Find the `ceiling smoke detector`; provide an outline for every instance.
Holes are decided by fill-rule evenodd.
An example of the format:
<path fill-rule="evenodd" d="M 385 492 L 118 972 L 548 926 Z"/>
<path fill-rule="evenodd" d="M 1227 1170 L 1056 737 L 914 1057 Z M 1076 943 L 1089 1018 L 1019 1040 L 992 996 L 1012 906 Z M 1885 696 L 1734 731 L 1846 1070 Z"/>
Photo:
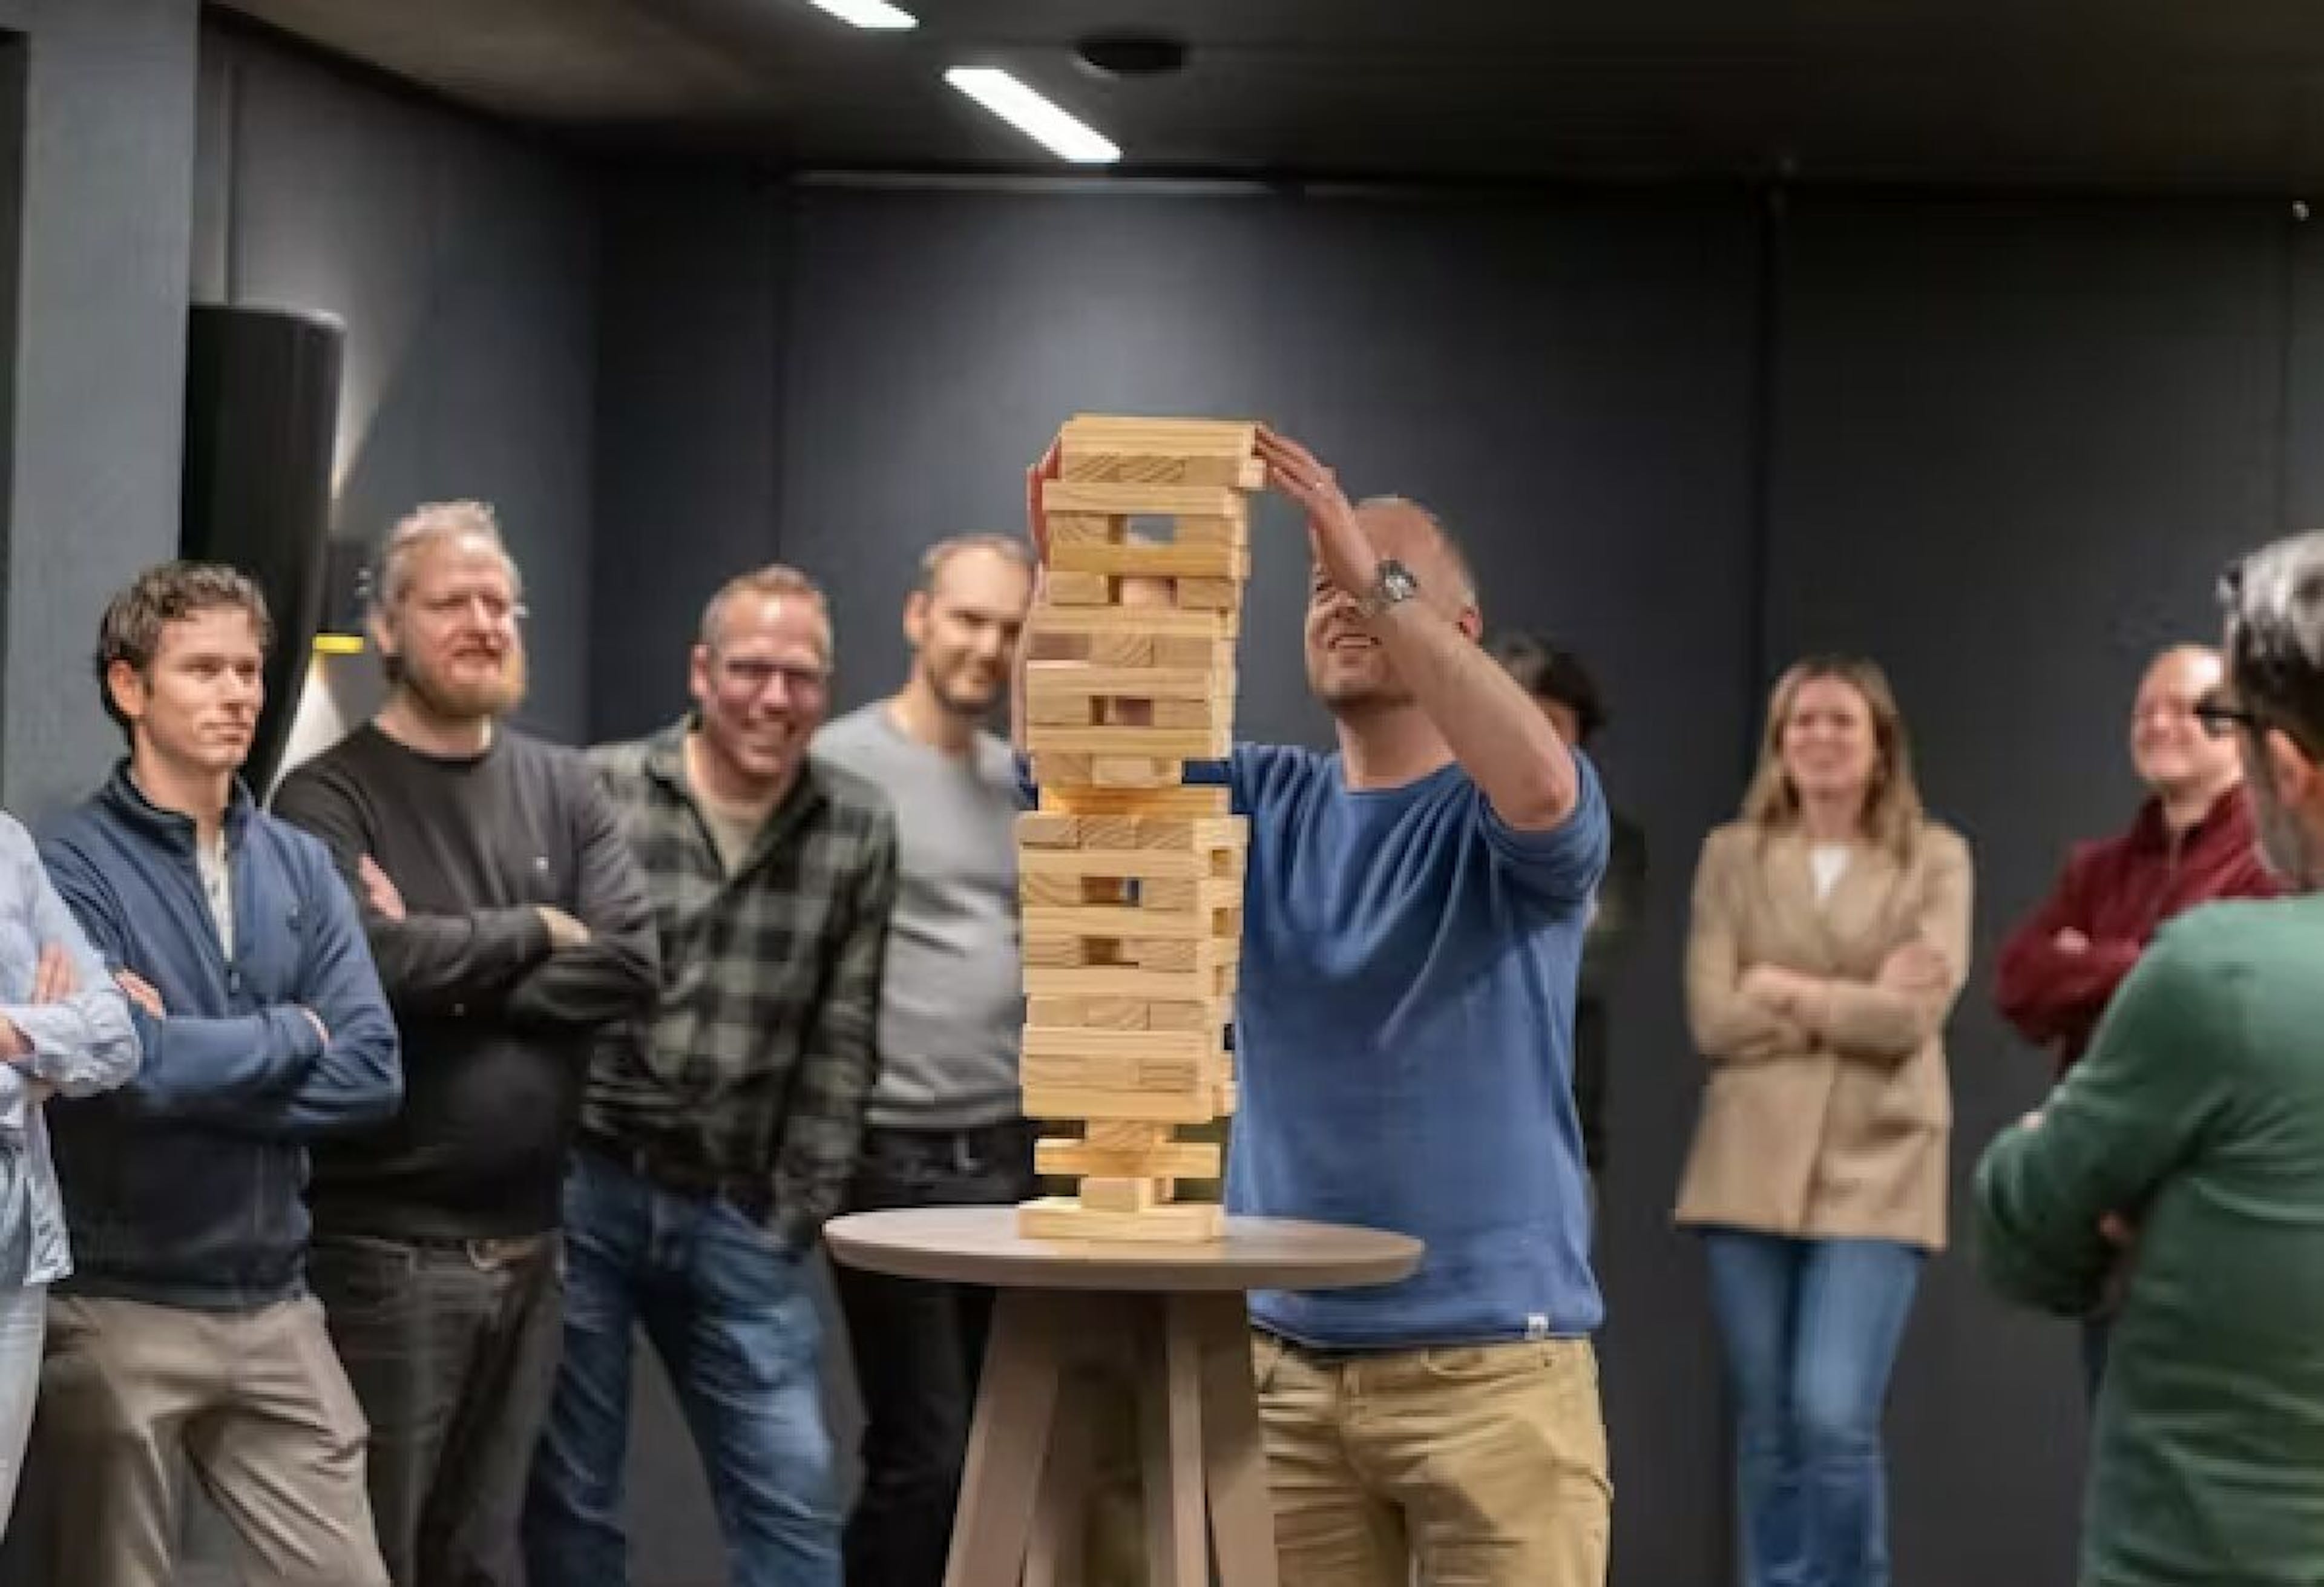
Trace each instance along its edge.
<path fill-rule="evenodd" d="M 1184 69 L 1189 51 L 1184 40 L 1157 33 L 1120 32 L 1086 35 L 1074 46 L 1078 67 L 1093 76 L 1109 80 L 1151 78 L 1172 74 Z"/>

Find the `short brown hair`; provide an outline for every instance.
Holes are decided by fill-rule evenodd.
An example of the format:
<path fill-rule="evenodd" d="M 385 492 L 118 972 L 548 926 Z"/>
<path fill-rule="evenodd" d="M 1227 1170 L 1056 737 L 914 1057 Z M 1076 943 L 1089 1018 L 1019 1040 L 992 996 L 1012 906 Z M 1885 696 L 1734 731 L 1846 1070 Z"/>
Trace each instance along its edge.
<path fill-rule="evenodd" d="M 113 700 L 108 681 L 110 667 L 123 661 L 143 677 L 156 657 L 165 626 L 212 609 L 236 608 L 247 614 L 257 632 L 262 651 L 272 646 L 273 630 L 265 597 L 254 581 L 235 568 L 219 564 L 175 559 L 143 571 L 130 586 L 111 598 L 101 619 L 94 665 L 102 703 L 108 715 L 127 734 L 132 725 Z"/>
<path fill-rule="evenodd" d="M 807 575 L 785 564 L 770 564 L 731 578 L 714 594 L 704 608 L 697 641 L 706 649 L 716 650 L 726 610 L 733 601 L 748 596 L 776 597 L 793 596 L 807 600 L 825 614 L 826 631 L 829 627 L 828 603 L 822 587 Z"/>
<path fill-rule="evenodd" d="M 1022 539 L 1001 533 L 988 532 L 957 535 L 939 541 L 928 548 L 920 558 L 916 592 L 933 595 L 945 566 L 960 555 L 984 550 L 1000 556 L 1030 574 L 1038 565 L 1031 547 Z"/>

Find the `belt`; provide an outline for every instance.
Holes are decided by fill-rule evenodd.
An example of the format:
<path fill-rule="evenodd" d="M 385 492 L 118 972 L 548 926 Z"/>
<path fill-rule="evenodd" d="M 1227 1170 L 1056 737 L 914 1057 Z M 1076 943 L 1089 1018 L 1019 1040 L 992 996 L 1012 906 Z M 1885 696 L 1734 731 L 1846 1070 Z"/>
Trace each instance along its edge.
<path fill-rule="evenodd" d="M 765 1177 L 724 1174 L 696 1165 L 679 1163 L 658 1152 L 592 1131 L 582 1132 L 580 1147 L 666 1192 L 691 1199 L 724 1199 L 755 1222 L 762 1222 L 772 1209 L 773 1193 Z"/>

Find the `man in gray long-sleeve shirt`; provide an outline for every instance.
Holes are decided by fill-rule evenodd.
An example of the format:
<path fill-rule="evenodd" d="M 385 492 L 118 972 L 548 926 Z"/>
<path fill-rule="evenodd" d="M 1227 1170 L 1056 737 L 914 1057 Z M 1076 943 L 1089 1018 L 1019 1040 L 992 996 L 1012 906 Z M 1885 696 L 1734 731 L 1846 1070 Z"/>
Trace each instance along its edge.
<path fill-rule="evenodd" d="M 931 1204 L 1012 1204 L 1033 1193 L 1032 1131 L 1020 1117 L 1017 1063 L 1022 1013 L 1014 823 L 1019 805 L 1013 754 L 981 724 L 1005 690 L 1033 589 L 1030 557 L 1021 540 L 973 536 L 945 541 L 929 550 L 904 614 L 915 660 L 902 690 L 830 724 L 816 740 L 816 754 L 887 789 L 896 807 L 899 838 L 899 895 L 891 920 L 880 1020 L 881 1072 L 850 1205 L 858 1210 Z M 863 1490 L 845 1536 L 849 1587 L 929 1587 L 941 1579 L 991 1306 L 989 1292 L 837 1269 L 866 1415 Z"/>

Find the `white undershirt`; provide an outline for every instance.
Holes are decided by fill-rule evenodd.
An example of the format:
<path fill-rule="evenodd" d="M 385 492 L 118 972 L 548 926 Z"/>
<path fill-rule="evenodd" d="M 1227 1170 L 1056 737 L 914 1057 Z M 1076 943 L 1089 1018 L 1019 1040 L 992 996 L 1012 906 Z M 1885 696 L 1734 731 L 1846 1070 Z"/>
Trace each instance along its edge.
<path fill-rule="evenodd" d="M 225 834 L 221 828 L 209 843 L 196 842 L 196 856 L 208 903 L 225 953 L 230 962 L 234 955 L 235 923 L 230 870 L 226 853 Z"/>
<path fill-rule="evenodd" d="M 1809 855 L 1819 906 L 1828 901 L 1831 894 L 1849 865 L 1851 852 L 1847 844 L 1828 844 L 1813 845 Z"/>

